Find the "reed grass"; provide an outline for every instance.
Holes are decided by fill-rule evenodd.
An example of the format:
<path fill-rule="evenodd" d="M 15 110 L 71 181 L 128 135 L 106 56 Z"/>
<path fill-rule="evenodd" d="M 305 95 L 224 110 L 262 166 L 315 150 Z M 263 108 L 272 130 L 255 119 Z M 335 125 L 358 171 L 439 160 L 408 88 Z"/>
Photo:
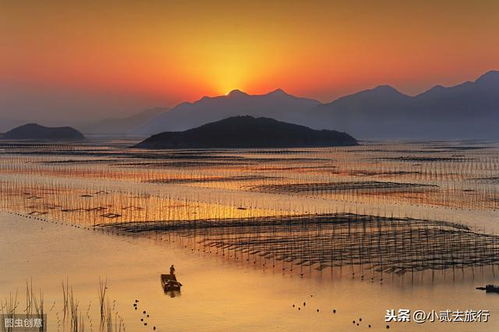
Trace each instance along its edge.
<path fill-rule="evenodd" d="M 82 310 L 80 302 L 75 295 L 72 287 L 67 279 L 61 282 L 62 296 L 62 302 L 60 306 L 60 311 L 55 311 L 57 330 L 61 331 L 78 332 L 82 332 L 89 328 L 93 331 L 93 320 L 91 316 L 91 303 L 89 303 L 86 312 Z M 34 318 L 39 318 L 44 319 L 46 314 L 44 296 L 41 290 L 35 293 L 32 280 L 26 282 L 25 293 L 25 305 L 23 311 L 18 311 L 20 305 L 17 295 L 17 291 L 0 302 L 0 311 L 1 313 L 13 318 L 15 314 L 25 314 L 34 315 Z M 108 287 L 107 280 L 99 280 L 99 287 L 98 296 L 100 308 L 99 316 L 100 322 L 99 331 L 106 332 L 120 332 L 125 331 L 125 322 L 114 306 L 110 306 L 107 289 Z M 56 300 L 49 311 L 52 311 L 56 307 Z M 59 320 L 60 313 L 63 318 Z M 7 328 L 6 331 L 11 331 Z"/>

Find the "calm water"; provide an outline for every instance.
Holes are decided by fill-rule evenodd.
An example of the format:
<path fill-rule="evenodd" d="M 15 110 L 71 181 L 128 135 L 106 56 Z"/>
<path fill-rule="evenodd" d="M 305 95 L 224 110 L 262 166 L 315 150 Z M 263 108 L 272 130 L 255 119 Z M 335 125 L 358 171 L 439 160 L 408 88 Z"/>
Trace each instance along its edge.
<path fill-rule="evenodd" d="M 473 287 L 488 282 L 499 281 L 498 277 L 484 277 L 478 272 L 475 281 L 429 283 L 413 285 L 408 281 L 402 284 L 387 282 L 383 284 L 357 281 L 344 278 L 337 280 L 297 277 L 230 263 L 215 257 L 193 254 L 148 240 L 112 236 L 65 226 L 27 220 L 23 217 L 1 214 L 2 235 L 0 263 L 2 267 L 0 294 L 5 295 L 17 288 L 22 295 L 25 279 L 33 278 L 34 288 L 42 288 L 47 306 L 54 301 L 61 302 L 61 281 L 68 278 L 82 306 L 97 305 L 97 292 L 99 277 L 108 277 L 110 297 L 118 302 L 117 310 L 124 319 L 128 331 L 152 330 L 142 325 L 140 311 L 145 310 L 150 314 L 148 327 L 156 326 L 158 330 L 193 331 L 254 331 L 300 331 L 312 329 L 319 331 L 351 331 L 368 329 L 367 324 L 372 324 L 371 330 L 386 330 L 384 321 L 385 309 L 400 308 L 431 310 L 445 310 L 490 309 L 492 319 L 487 323 L 428 323 L 420 325 L 412 323 L 390 323 L 391 329 L 402 331 L 447 331 L 451 329 L 458 331 L 496 331 L 499 327 L 499 295 L 477 292 Z M 171 262 L 176 264 L 179 278 L 184 285 L 181 295 L 173 298 L 163 293 L 159 279 L 160 273 L 165 272 Z M 49 323 L 53 329 L 57 307 L 48 313 Z M 139 311 L 133 310 L 132 303 L 139 299 Z M 362 318 L 359 328 L 351 322 Z"/>
<path fill-rule="evenodd" d="M 3 146 L 0 167 L 1 210 L 0 219 L 1 236 L 0 247 L 0 299 L 18 290 L 20 303 L 24 301 L 25 281 L 32 279 L 34 288 L 42 290 L 51 330 L 63 329 L 57 325 L 62 303 L 61 282 L 67 278 L 89 322 L 86 330 L 98 330 L 97 317 L 99 278 L 108 278 L 110 302 L 124 322 L 128 331 L 152 330 L 199 331 L 240 330 L 325 331 L 386 330 L 385 313 L 387 309 L 436 310 L 490 310 L 489 323 L 390 323 L 390 330 L 411 331 L 495 331 L 499 329 L 499 295 L 482 293 L 474 289 L 478 285 L 499 282 L 498 265 L 418 273 L 386 274 L 360 280 L 357 266 L 353 277 L 349 265 L 339 268 L 342 272 L 317 269 L 316 263 L 281 262 L 286 270 L 266 264 L 277 256 L 271 243 L 266 248 L 271 256 L 250 255 L 232 248 L 203 253 L 199 244 L 204 235 L 190 232 L 147 231 L 153 224 L 162 223 L 237 220 L 260 217 L 279 219 L 295 216 L 346 213 L 384 218 L 405 218 L 452 222 L 469 227 L 469 231 L 489 235 L 499 233 L 498 202 L 499 150 L 496 144 L 462 144 L 438 142 L 429 144 L 371 144 L 357 148 L 291 150 L 150 152 L 129 150 L 118 144 L 71 146 Z M 184 285 L 181 295 L 173 298 L 163 293 L 159 279 L 172 263 L 176 265 L 179 278 Z M 242 233 L 229 233 L 222 226 L 209 233 L 210 238 L 219 237 L 221 243 L 238 240 Z M 102 229 L 112 230 L 120 223 L 135 231 L 132 237 L 116 231 L 105 233 Z M 300 247 L 304 253 L 317 251 L 317 246 Z M 261 240 L 259 232 L 249 231 L 252 240 Z M 306 235 L 311 244 L 318 238 Z M 138 311 L 131 305 L 138 299 Z M 150 317 L 140 314 L 145 310 Z"/>

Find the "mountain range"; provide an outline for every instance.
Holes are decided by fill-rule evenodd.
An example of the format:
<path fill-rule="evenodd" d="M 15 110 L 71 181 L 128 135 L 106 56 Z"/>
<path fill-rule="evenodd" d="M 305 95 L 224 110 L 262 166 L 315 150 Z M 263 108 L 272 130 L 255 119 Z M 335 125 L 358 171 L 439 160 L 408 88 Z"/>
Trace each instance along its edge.
<path fill-rule="evenodd" d="M 148 135 L 168 131 L 177 131 L 189 129 L 207 123 L 238 115 L 249 115 L 259 117 L 268 117 L 283 121 L 308 126 L 315 129 L 332 129 L 347 132 L 358 138 L 369 139 L 399 138 L 404 139 L 454 139 L 499 138 L 498 122 L 499 118 L 499 71 L 490 71 L 471 82 L 467 82 L 451 87 L 436 86 L 425 92 L 415 96 L 405 95 L 387 84 L 336 99 L 332 102 L 323 104 L 316 100 L 292 96 L 280 89 L 264 95 L 250 95 L 235 89 L 226 96 L 206 97 L 192 103 L 182 103 L 168 111 L 159 114 L 131 131 L 138 135 Z"/>
<path fill-rule="evenodd" d="M 227 96 L 205 97 L 193 103 L 187 102 L 182 103 L 172 109 L 153 118 L 135 131 L 136 134 L 148 135 L 166 131 L 179 131 L 197 127 L 206 123 L 215 121 L 230 117 L 247 115 L 257 117 L 266 117 L 293 123 L 303 123 L 306 119 L 306 115 L 308 111 L 320 105 L 318 101 L 311 99 L 295 97 L 288 94 L 280 89 L 264 95 L 250 95 L 238 90 L 233 90 Z"/>
<path fill-rule="evenodd" d="M 311 110 L 308 125 L 314 127 L 333 126 L 337 129 L 365 138 L 499 138 L 498 122 L 499 118 L 499 71 L 490 71 L 473 82 L 467 82 L 451 87 L 436 86 L 425 92 L 415 96 L 404 95 L 390 86 L 381 86 L 337 99 L 330 103 L 321 105 Z"/>
<path fill-rule="evenodd" d="M 499 118 L 499 71 L 489 71 L 474 81 L 470 81 L 450 87 L 436 86 L 420 94 L 413 96 L 405 95 L 387 84 L 339 98 L 329 103 L 322 103 L 313 99 L 293 96 L 280 89 L 262 95 L 250 95 L 237 89 L 224 96 L 204 97 L 194 102 L 184 102 L 170 109 L 164 108 L 151 109 L 126 118 L 117 118 L 104 120 L 76 127 L 86 134 L 130 135 L 144 137 L 167 131 L 182 131 L 230 117 L 247 115 L 255 117 L 265 117 L 296 124 L 304 125 L 314 129 L 328 129 L 346 132 L 361 139 L 452 139 L 499 138 L 498 122 Z"/>

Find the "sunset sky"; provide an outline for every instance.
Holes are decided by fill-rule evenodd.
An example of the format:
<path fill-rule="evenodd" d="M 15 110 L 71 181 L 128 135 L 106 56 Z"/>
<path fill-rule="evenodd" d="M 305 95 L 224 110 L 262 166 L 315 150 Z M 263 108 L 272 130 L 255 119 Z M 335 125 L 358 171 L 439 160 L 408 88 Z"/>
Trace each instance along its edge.
<path fill-rule="evenodd" d="M 185 100 L 192 101 L 206 95 L 220 95 L 237 88 L 250 93 L 261 93 L 280 88 L 292 94 L 330 101 L 339 96 L 383 84 L 390 84 L 406 94 L 417 94 L 437 84 L 450 85 L 474 79 L 486 71 L 499 68 L 499 1 L 236 1 L 28 1 L 0 0 L 0 117 L 45 119 L 50 122 L 58 122 L 62 117 L 72 120 L 82 120 L 102 117 L 125 116 L 149 107 L 170 106 Z"/>

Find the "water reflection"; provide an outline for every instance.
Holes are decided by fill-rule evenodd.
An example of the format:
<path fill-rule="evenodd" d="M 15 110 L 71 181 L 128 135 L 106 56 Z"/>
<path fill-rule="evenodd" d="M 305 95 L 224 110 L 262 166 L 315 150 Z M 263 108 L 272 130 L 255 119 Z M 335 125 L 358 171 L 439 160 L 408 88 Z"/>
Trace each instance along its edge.
<path fill-rule="evenodd" d="M 181 291 L 179 290 L 167 290 L 163 288 L 164 292 L 164 294 L 165 294 L 171 297 L 171 298 L 180 297 L 181 295 Z"/>

